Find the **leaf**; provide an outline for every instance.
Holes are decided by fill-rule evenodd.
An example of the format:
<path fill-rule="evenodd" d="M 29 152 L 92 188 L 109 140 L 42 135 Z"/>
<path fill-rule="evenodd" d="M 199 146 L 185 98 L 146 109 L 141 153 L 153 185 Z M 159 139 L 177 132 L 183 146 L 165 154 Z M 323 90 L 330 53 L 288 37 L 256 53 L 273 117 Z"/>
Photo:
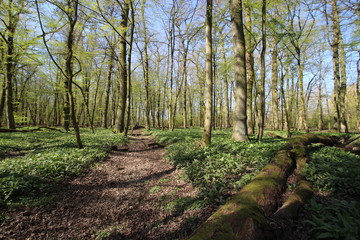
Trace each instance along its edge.
<path fill-rule="evenodd" d="M 316 237 L 318 239 L 323 239 L 332 238 L 333 236 L 333 234 L 329 232 L 325 232 L 323 233 L 317 234 Z"/>

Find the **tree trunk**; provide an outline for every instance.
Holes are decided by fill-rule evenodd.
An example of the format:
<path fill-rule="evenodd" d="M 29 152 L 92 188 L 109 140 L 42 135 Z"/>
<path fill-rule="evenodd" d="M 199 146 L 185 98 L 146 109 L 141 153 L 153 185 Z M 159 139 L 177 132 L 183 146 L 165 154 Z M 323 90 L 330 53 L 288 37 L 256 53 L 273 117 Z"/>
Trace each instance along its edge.
<path fill-rule="evenodd" d="M 271 104 L 272 124 L 273 130 L 279 130 L 279 116 L 278 118 L 279 110 L 279 106 L 278 85 L 278 64 L 277 60 L 278 56 L 278 45 L 279 41 L 275 36 L 274 42 L 274 46 L 271 55 L 272 68 L 271 75 Z"/>
<path fill-rule="evenodd" d="M 262 140 L 264 134 L 265 120 L 265 74 L 266 68 L 265 64 L 266 44 L 266 0 L 262 0 L 262 22 L 261 26 L 262 30 L 262 47 L 260 61 L 261 61 L 260 72 L 260 83 L 258 95 L 259 106 L 258 115 L 258 133 L 257 137 L 258 141 Z"/>
<path fill-rule="evenodd" d="M 213 101 L 212 103 L 213 83 L 212 58 L 212 16 L 213 0 L 207 0 L 206 15 L 206 73 L 206 93 L 205 100 L 206 98 L 205 109 L 204 131 L 203 133 L 202 140 L 204 145 L 211 145 L 212 122 L 213 121 L 212 116 L 212 107 Z"/>
<path fill-rule="evenodd" d="M 225 128 L 229 128 L 230 126 L 230 120 L 229 101 L 229 90 L 228 75 L 227 66 L 225 66 L 224 78 L 224 97 L 223 95 L 224 101 L 224 126 Z M 225 47 L 223 43 L 222 46 L 222 55 L 223 61 L 226 65 L 227 63 L 226 55 L 225 51 Z"/>
<path fill-rule="evenodd" d="M 2 91 L 0 103 L 0 128 L 2 124 L 2 118 L 3 120 L 5 106 L 6 100 L 6 77 L 4 76 L 2 87 Z"/>
<path fill-rule="evenodd" d="M 347 134 L 349 132 L 348 125 L 346 117 L 346 92 L 347 84 L 346 63 L 346 59 L 344 46 L 342 34 L 341 30 L 339 17 L 339 12 L 334 18 L 334 24 L 338 24 L 339 37 L 339 56 L 340 72 L 341 76 L 339 92 L 340 113 L 341 121 L 342 128 L 344 128 L 344 130 Z M 333 8 L 334 6 L 333 12 L 335 10 L 338 12 L 340 11 L 336 5 L 336 0 L 333 0 Z"/>
<path fill-rule="evenodd" d="M 143 75 L 145 90 L 145 113 L 146 129 L 150 130 L 151 123 L 150 118 L 150 93 L 149 72 L 149 66 L 148 47 L 148 43 L 147 30 L 145 18 L 145 10 L 146 0 L 141 1 L 141 15 L 143 31 L 144 43 L 144 48 L 143 55 L 141 55 L 142 62 L 143 68 Z"/>
<path fill-rule="evenodd" d="M 185 130 L 188 126 L 188 119 L 187 100 L 187 92 L 188 88 L 187 83 L 187 60 L 188 46 L 184 46 L 184 50 L 183 69 L 183 76 L 182 74 L 184 88 L 183 95 L 183 127 Z M 183 45 L 185 45 L 184 43 Z"/>
<path fill-rule="evenodd" d="M 246 52 L 242 15 L 242 0 L 231 0 L 231 22 L 233 35 L 235 66 L 235 76 L 234 74 L 235 89 L 234 93 L 235 103 L 233 114 L 233 131 L 232 136 L 233 140 L 238 141 L 248 141 L 247 122 L 247 113 L 246 109 L 247 90 L 246 69 L 246 65 L 245 50 Z"/>
<path fill-rule="evenodd" d="M 109 105 L 110 95 L 111 85 L 111 81 L 114 65 L 114 50 L 111 46 L 110 49 L 111 52 L 109 58 L 108 72 L 107 79 L 106 90 L 104 106 L 104 112 L 102 120 L 102 127 L 104 128 L 108 128 L 108 117 Z"/>
<path fill-rule="evenodd" d="M 127 68 L 128 86 L 128 91 L 127 98 L 128 96 L 127 103 L 127 117 L 125 125 L 125 129 L 123 134 L 124 136 L 128 136 L 128 132 L 130 124 L 131 109 L 132 91 L 132 74 L 131 76 L 132 52 L 133 45 L 135 26 L 135 11 L 133 3 L 133 1 L 130 1 L 131 16 L 130 33 L 129 49 L 128 60 Z"/>
<path fill-rule="evenodd" d="M 128 22 L 129 4 L 129 0 L 124 1 L 124 6 L 122 6 L 121 20 L 120 22 L 121 34 L 119 50 L 119 61 L 120 65 L 119 74 L 120 79 L 119 88 L 119 96 L 117 110 L 117 114 L 115 124 L 114 132 L 123 132 L 125 128 L 125 114 L 127 98 L 127 69 L 126 58 L 127 54 L 126 47 L 127 42 L 126 41 Z"/>
<path fill-rule="evenodd" d="M 79 149 L 83 149 L 83 146 L 80 135 L 80 132 L 76 117 L 75 104 L 75 99 L 73 95 L 72 88 L 73 81 L 74 77 L 73 66 L 74 52 L 73 54 L 74 40 L 74 33 L 78 15 L 78 7 L 79 1 L 73 1 L 74 6 L 72 6 L 70 2 L 68 6 L 69 10 L 69 15 L 68 13 L 70 27 L 67 38 L 67 56 L 65 64 L 66 68 L 65 67 L 65 72 L 67 76 L 66 83 L 68 94 L 70 101 L 70 111 L 72 123 L 75 133 L 77 144 Z"/>
<path fill-rule="evenodd" d="M 8 128 L 11 129 L 16 129 L 16 125 L 14 116 L 13 95 L 13 80 L 15 68 L 14 51 L 14 37 L 16 26 L 17 25 L 11 21 L 13 21 L 10 16 L 10 22 L 8 28 L 9 33 L 7 40 L 7 46 L 6 67 L 6 86 L 7 92 L 6 90 L 7 114 Z"/>
<path fill-rule="evenodd" d="M 305 129 L 307 133 L 308 132 L 307 119 L 307 113 L 306 115 L 307 110 L 305 97 L 303 83 L 303 72 L 304 67 L 302 61 L 300 49 L 297 49 L 297 60 L 298 74 L 299 94 L 300 101 L 299 104 L 299 115 L 298 130 L 303 129 Z"/>
<path fill-rule="evenodd" d="M 275 157 L 256 175 L 254 179 L 247 184 L 234 196 L 223 205 L 200 226 L 187 240 L 224 240 L 237 240 L 241 239 L 250 240 L 275 239 L 277 237 L 266 235 L 266 230 L 269 229 L 268 216 L 272 215 L 279 205 L 282 192 L 285 187 L 287 178 L 294 169 L 299 159 L 303 159 L 306 153 L 305 146 L 314 143 L 321 143 L 330 145 L 334 145 L 334 139 L 329 137 L 319 136 L 312 134 L 304 134 L 292 139 L 288 142 L 283 150 L 278 151 Z"/>
<path fill-rule="evenodd" d="M 336 116 L 337 128 L 338 132 L 341 132 L 342 128 L 342 109 L 344 105 L 343 106 L 342 99 L 341 87 L 340 64 L 339 50 L 340 46 L 340 32 L 339 13 L 338 9 L 337 2 L 336 0 L 332 0 L 331 2 L 332 10 L 332 16 L 333 26 L 332 24 L 333 32 L 333 40 L 331 44 L 331 46 L 333 54 L 333 61 L 334 83 L 334 100 L 336 111 Z"/>
<path fill-rule="evenodd" d="M 357 61 L 357 77 L 356 88 L 357 102 L 357 106 L 356 104 L 357 109 L 356 114 L 357 112 L 357 129 L 360 130 L 360 57 Z M 360 50 L 359 52 L 359 57 L 360 55 Z"/>
<path fill-rule="evenodd" d="M 253 90 L 255 81 L 254 60 L 253 51 L 254 53 L 254 48 L 252 42 L 252 29 L 251 10 L 247 3 L 247 5 L 245 8 L 245 26 L 246 24 L 248 30 L 248 34 L 245 35 L 246 39 L 247 46 L 246 51 L 246 59 L 247 81 L 247 122 L 249 134 L 254 134 L 255 130 L 255 118 L 253 108 Z"/>

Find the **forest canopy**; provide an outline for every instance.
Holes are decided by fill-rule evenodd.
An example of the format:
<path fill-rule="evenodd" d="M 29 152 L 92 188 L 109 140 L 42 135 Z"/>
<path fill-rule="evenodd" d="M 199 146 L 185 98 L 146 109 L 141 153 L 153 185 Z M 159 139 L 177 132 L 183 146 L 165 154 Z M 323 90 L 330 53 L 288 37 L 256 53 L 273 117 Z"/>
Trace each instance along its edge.
<path fill-rule="evenodd" d="M 343 131 L 358 129 L 360 114 L 359 88 L 360 68 L 360 29 L 360 3 L 354 0 L 256 1 L 228 1 L 216 0 L 212 2 L 211 54 L 205 51 L 205 32 L 207 5 L 206 0 L 172 0 L 119 0 L 115 1 L 101 0 L 92 1 L 38 0 L 33 1 L 17 0 L 5 0 L 0 3 L 0 79 L 1 86 L 0 123 L 10 129 L 22 126 L 42 125 L 63 127 L 67 130 L 80 127 L 112 127 L 115 132 L 126 132 L 129 126 L 139 125 L 160 128 L 204 126 L 205 102 L 211 96 L 212 127 L 227 128 L 233 125 L 233 115 L 239 110 L 235 100 L 237 83 L 234 79 L 238 68 L 234 45 L 236 41 L 231 24 L 239 17 L 242 22 L 239 26 L 243 30 L 246 72 L 242 75 L 246 88 L 244 92 L 247 130 L 251 134 L 262 128 L 287 130 L 336 129 Z M 211 61 L 212 91 L 206 94 L 206 62 Z"/>

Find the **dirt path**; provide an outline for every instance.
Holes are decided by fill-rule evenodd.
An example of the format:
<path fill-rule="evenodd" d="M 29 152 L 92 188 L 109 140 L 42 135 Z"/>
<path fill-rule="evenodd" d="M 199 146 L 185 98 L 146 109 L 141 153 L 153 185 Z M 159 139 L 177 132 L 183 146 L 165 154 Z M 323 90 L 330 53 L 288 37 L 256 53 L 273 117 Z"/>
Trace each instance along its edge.
<path fill-rule="evenodd" d="M 138 136 L 132 138 L 128 151 L 116 151 L 108 159 L 89 171 L 87 175 L 64 184 L 58 199 L 53 205 L 45 208 L 27 208 L 10 212 L 10 219 L 4 226 L 0 226 L 0 239 L 79 239 L 174 239 L 181 239 L 190 233 L 196 225 L 211 214 L 208 209 L 196 210 L 184 210 L 188 205 L 193 204 L 196 193 L 192 186 L 181 178 L 181 173 L 173 168 L 164 158 L 165 150 L 153 144 L 154 140 L 151 136 Z"/>

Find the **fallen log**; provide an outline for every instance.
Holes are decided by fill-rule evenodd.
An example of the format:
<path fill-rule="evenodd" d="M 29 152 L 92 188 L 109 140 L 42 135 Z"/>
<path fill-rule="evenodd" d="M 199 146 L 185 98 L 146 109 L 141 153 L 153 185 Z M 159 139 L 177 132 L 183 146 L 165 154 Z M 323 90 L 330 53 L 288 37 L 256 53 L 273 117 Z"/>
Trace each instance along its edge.
<path fill-rule="evenodd" d="M 278 204 L 279 195 L 281 194 L 287 176 L 294 166 L 291 158 L 289 152 L 285 150 L 281 150 L 277 154 L 275 158 L 249 183 L 242 188 L 239 193 L 224 205 L 216 212 L 199 228 L 195 232 L 188 240 L 223 239 L 263 239 L 266 234 L 266 220 L 265 215 L 271 214 L 276 208 Z"/>
<path fill-rule="evenodd" d="M 240 239 L 249 240 L 254 240 L 271 239 L 271 230 L 267 223 L 266 218 L 275 212 L 279 204 L 280 197 L 285 187 L 287 178 L 291 172 L 295 169 L 295 165 L 302 165 L 306 152 L 305 148 L 307 144 L 319 142 L 332 145 L 335 143 L 335 138 L 319 136 L 312 134 L 303 134 L 295 137 L 289 140 L 283 150 L 278 151 L 275 157 L 261 171 L 253 180 L 242 188 L 237 194 L 221 207 L 191 235 L 187 240 L 220 240 L 224 239 L 231 240 L 236 240 Z M 297 196 L 307 196 L 308 185 L 304 182 L 300 182 L 299 188 L 291 201 L 296 202 L 302 202 Z M 287 205 L 291 207 L 296 205 Z M 298 164 L 296 160 L 299 160 Z"/>

